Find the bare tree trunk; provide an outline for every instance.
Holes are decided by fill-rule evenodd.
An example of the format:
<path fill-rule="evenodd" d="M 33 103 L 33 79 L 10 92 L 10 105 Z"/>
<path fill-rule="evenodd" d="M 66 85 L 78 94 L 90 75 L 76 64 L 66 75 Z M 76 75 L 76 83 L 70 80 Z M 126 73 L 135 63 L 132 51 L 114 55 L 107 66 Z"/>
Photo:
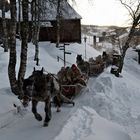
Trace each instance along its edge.
<path fill-rule="evenodd" d="M 5 4 L 6 4 L 5 0 L 3 0 L 2 5 L 2 18 L 3 32 L 3 42 L 4 52 L 8 52 L 8 33 L 6 24 L 5 15 Z"/>
<path fill-rule="evenodd" d="M 57 22 L 57 36 L 56 47 L 59 47 L 60 39 L 60 0 L 58 0 L 57 3 L 57 18 L 56 16 Z"/>
<path fill-rule="evenodd" d="M 11 7 L 10 9 L 11 13 L 11 17 L 10 32 L 10 44 L 9 42 L 10 54 L 9 58 L 8 73 L 9 79 L 12 92 L 16 95 L 19 95 L 18 86 L 16 78 L 16 69 L 15 71 L 16 63 L 16 22 L 17 24 L 16 19 L 16 0 L 10 0 L 10 6 L 11 4 L 10 8 Z"/>
<path fill-rule="evenodd" d="M 18 8 L 19 12 L 18 13 L 18 26 L 17 31 L 20 39 L 21 39 L 20 30 L 21 18 L 21 0 L 18 0 L 19 7 Z"/>
<path fill-rule="evenodd" d="M 32 2 L 32 15 L 33 29 L 32 37 L 32 41 L 35 46 L 35 55 L 34 60 L 37 62 L 36 65 L 39 65 L 39 43 L 38 45 L 39 38 L 40 24 L 40 18 L 39 20 L 40 12 L 40 1 L 39 0 L 35 0 L 33 1 Z"/>
<path fill-rule="evenodd" d="M 35 21 L 34 19 L 35 25 L 35 56 L 34 60 L 37 61 L 39 60 L 39 48 L 38 44 L 39 38 L 39 33 L 40 29 L 39 22 L 39 7 L 40 9 L 39 5 L 39 1 L 37 0 L 35 0 Z"/>
<path fill-rule="evenodd" d="M 119 70 L 120 74 L 122 72 L 124 60 L 126 53 L 126 52 L 129 47 L 129 45 L 133 37 L 135 30 L 136 27 L 138 26 L 140 18 L 140 13 L 139 15 L 135 20 L 133 23 L 132 27 L 131 28 L 127 39 L 124 46 L 123 45 L 122 52 L 122 59 L 120 63 Z"/>
<path fill-rule="evenodd" d="M 18 84 L 20 92 L 21 97 L 23 94 L 23 89 L 22 91 L 23 84 L 23 80 L 25 75 L 26 69 L 27 60 L 27 56 L 28 40 L 28 25 L 29 27 L 28 18 L 28 0 L 23 0 L 22 3 L 22 10 L 23 22 L 21 24 L 21 42 L 22 40 L 21 48 L 20 65 L 18 76 Z"/>
<path fill-rule="evenodd" d="M 40 28 L 38 24 L 35 28 L 37 28 L 35 30 L 37 31 L 35 31 L 37 35 L 36 35 L 35 48 L 35 56 L 34 60 L 37 62 L 36 65 L 39 65 L 39 43 L 38 45 L 39 38 L 39 34 Z"/>

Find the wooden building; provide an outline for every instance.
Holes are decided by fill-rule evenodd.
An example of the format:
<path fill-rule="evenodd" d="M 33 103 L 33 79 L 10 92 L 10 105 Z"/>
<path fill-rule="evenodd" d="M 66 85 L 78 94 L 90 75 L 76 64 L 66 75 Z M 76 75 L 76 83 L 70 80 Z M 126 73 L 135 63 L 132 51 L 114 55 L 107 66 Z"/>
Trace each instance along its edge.
<path fill-rule="evenodd" d="M 67 1 L 68 0 L 61 0 L 60 5 L 60 43 L 69 43 L 76 42 L 81 43 L 81 17 L 71 6 Z M 57 1 L 59 0 L 53 0 L 53 2 L 50 2 L 50 0 L 40 0 L 41 2 L 41 7 L 39 19 L 41 25 L 39 35 L 39 41 L 49 41 L 55 43 L 57 39 L 57 23 L 56 19 L 57 15 Z M 31 13 L 29 13 L 29 22 L 30 28 L 29 39 L 31 42 L 32 34 L 32 28 Z M 17 16 L 17 26 L 19 21 Z M 22 21 L 22 14 L 21 16 L 21 23 Z M 0 18 L 0 22 L 1 24 L 1 20 Z M 18 4 L 17 7 L 18 9 Z M 8 8 L 7 9 L 8 11 Z"/>
<path fill-rule="evenodd" d="M 61 16 L 60 21 L 60 41 L 61 43 L 66 42 L 68 43 L 75 42 L 81 43 L 81 17 L 70 5 L 66 0 L 62 0 L 60 4 L 60 12 Z M 45 6 L 41 8 L 46 9 L 41 13 L 40 17 L 41 25 L 39 37 L 39 41 L 47 41 L 56 42 L 57 38 L 57 23 L 56 19 L 57 15 L 57 1 L 53 3 L 53 4 L 49 2 L 49 0 L 42 6 Z"/>

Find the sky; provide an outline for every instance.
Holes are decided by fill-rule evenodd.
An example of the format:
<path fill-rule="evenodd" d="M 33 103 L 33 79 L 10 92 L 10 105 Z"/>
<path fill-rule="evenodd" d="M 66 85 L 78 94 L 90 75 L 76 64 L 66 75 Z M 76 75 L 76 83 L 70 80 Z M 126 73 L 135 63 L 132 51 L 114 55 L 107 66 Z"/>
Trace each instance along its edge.
<path fill-rule="evenodd" d="M 81 23 L 83 24 L 92 25 L 101 25 L 99 26 L 108 25 L 124 26 L 128 26 L 131 22 L 128 12 L 123 5 L 122 6 L 119 0 L 69 0 L 70 3 L 74 8 L 82 17 Z M 76 2 L 71 2 L 74 1 Z"/>
<path fill-rule="evenodd" d="M 75 9 L 82 17 L 82 24 L 100 25 L 111 25 L 124 26 L 129 25 L 126 23 L 130 22 L 128 15 L 128 14 L 127 10 L 123 7 L 118 0 L 76 0 L 76 6 L 74 3 L 73 5 Z"/>

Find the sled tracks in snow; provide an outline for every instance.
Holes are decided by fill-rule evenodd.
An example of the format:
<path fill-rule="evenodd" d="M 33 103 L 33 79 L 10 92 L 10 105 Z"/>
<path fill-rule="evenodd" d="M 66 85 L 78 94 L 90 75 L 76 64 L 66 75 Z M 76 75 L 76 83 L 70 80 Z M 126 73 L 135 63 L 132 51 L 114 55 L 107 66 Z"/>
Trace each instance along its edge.
<path fill-rule="evenodd" d="M 1 113 L 0 116 L 0 130 L 11 126 L 18 121 L 22 119 L 23 119 L 24 115 L 25 116 L 27 112 L 27 110 L 23 108 L 21 108 L 20 112 L 17 108 L 17 107 L 14 109 L 12 109 L 4 113 Z"/>

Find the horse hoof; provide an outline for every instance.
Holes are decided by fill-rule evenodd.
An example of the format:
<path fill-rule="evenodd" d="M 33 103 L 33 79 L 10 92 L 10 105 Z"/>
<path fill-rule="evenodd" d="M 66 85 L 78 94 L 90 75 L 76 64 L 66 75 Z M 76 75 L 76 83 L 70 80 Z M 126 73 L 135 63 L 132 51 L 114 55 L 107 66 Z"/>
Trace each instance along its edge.
<path fill-rule="evenodd" d="M 44 122 L 43 126 L 46 127 L 48 126 L 48 122 Z"/>
<path fill-rule="evenodd" d="M 35 117 L 38 121 L 42 121 L 42 118 L 40 114 L 35 114 Z"/>
<path fill-rule="evenodd" d="M 72 102 L 72 105 L 75 106 L 75 102 Z"/>
<path fill-rule="evenodd" d="M 57 109 L 56 112 L 61 112 L 61 109 Z"/>

